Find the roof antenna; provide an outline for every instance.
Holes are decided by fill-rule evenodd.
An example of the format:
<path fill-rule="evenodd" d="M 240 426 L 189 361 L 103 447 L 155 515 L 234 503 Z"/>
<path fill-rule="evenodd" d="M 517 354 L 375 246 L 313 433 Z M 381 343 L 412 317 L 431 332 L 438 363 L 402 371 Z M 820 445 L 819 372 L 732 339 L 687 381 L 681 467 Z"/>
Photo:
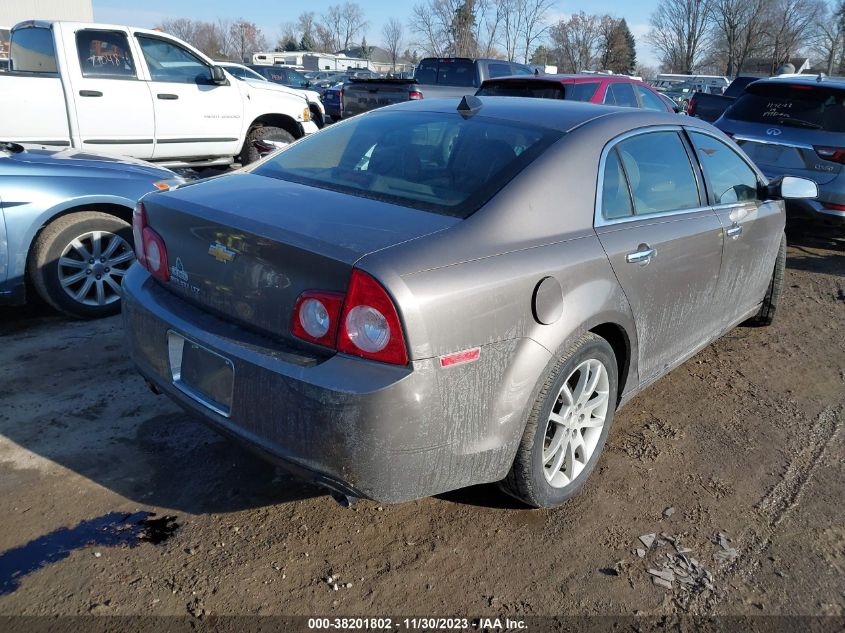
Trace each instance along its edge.
<path fill-rule="evenodd" d="M 477 112 L 481 108 L 483 104 L 481 100 L 475 96 L 471 95 L 465 95 L 459 104 L 457 109 L 460 114 L 465 117 L 471 116 Z"/>

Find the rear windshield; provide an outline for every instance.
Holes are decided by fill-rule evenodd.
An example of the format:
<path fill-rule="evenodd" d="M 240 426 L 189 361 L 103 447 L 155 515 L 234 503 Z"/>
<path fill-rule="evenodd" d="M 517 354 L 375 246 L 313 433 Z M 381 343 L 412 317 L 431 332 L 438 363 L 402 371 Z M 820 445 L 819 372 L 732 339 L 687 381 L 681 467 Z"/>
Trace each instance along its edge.
<path fill-rule="evenodd" d="M 726 117 L 730 119 L 836 132 L 845 132 L 845 91 L 831 87 L 800 84 L 770 84 L 749 84 L 745 94 L 739 97 L 726 113 Z"/>
<path fill-rule="evenodd" d="M 418 83 L 423 84 L 459 87 L 473 87 L 477 85 L 476 78 L 475 63 L 469 59 L 443 58 L 445 59 L 428 59 L 421 61 L 415 73 L 415 77 Z"/>
<path fill-rule="evenodd" d="M 457 113 L 405 112 L 382 112 L 352 119 L 325 129 L 319 134 L 305 139 L 255 167 L 252 173 L 463 218 L 472 214 L 561 136 L 562 132 L 480 116 L 465 119 Z"/>
<path fill-rule="evenodd" d="M 482 96 L 509 96 L 552 99 L 563 99 L 577 101 L 590 101 L 595 94 L 600 84 L 599 82 L 592 82 L 564 84 L 557 82 L 522 81 L 503 81 L 499 82 L 486 82 L 476 94 Z"/>

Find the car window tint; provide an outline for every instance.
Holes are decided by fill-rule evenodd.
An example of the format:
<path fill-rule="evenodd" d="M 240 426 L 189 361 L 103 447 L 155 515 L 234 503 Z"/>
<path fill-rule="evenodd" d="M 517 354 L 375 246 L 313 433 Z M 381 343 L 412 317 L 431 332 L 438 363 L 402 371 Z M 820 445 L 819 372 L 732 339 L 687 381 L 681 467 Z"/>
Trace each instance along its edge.
<path fill-rule="evenodd" d="M 579 83 L 575 83 L 565 84 L 565 100 L 588 102 L 593 98 L 600 85 L 600 82 L 581 82 Z"/>
<path fill-rule="evenodd" d="M 559 83 L 528 80 L 504 80 L 499 82 L 485 82 L 476 94 L 480 96 L 509 96 L 552 99 L 564 99 L 564 87 Z"/>
<path fill-rule="evenodd" d="M 714 198 L 715 204 L 724 204 L 756 200 L 758 196 L 758 181 L 756 172 L 732 149 L 724 143 L 710 136 L 691 131 L 690 136 L 694 146 L 708 186 Z"/>
<path fill-rule="evenodd" d="M 476 85 L 476 77 L 475 64 L 471 60 L 451 59 L 441 59 L 438 66 L 437 85 L 461 87 L 472 87 Z"/>
<path fill-rule="evenodd" d="M 632 85 L 628 83 L 610 83 L 605 98 L 605 104 L 612 104 L 623 107 L 631 107 L 635 108 L 639 107 Z"/>
<path fill-rule="evenodd" d="M 138 36 L 138 40 L 141 46 L 143 54 L 149 68 L 151 79 L 155 81 L 182 83 L 212 84 L 211 72 L 208 66 L 186 49 L 168 41 L 150 37 Z"/>
<path fill-rule="evenodd" d="M 612 219 L 631 216 L 633 212 L 629 191 L 625 175 L 622 169 L 616 148 L 607 155 L 602 184 L 602 213 L 604 218 Z"/>
<path fill-rule="evenodd" d="M 740 96 L 731 106 L 725 114 L 728 119 L 807 129 L 820 129 L 832 132 L 845 132 L 845 90 L 823 85 L 773 83 L 751 84 L 746 89 L 746 93 Z"/>
<path fill-rule="evenodd" d="M 461 217 L 470 215 L 561 136 L 562 132 L 513 122 L 477 117 L 465 119 L 457 113 L 407 112 L 377 111 L 328 128 L 295 144 L 254 169 L 254 173 L 415 208 Z"/>
<path fill-rule="evenodd" d="M 415 79 L 422 84 L 436 84 L 437 80 L 437 60 L 423 60 L 418 66 L 415 73 Z"/>
<path fill-rule="evenodd" d="M 667 112 L 667 107 L 655 93 L 643 86 L 635 86 L 642 102 L 643 109 L 663 112 Z"/>
<path fill-rule="evenodd" d="M 12 31 L 11 40 L 11 57 L 12 69 L 19 72 L 40 73 L 58 73 L 53 39 L 51 31 L 45 28 L 23 28 Z"/>
<path fill-rule="evenodd" d="M 512 73 L 510 64 L 502 63 L 490 63 L 488 67 L 489 75 L 492 78 L 507 76 L 511 75 Z"/>
<path fill-rule="evenodd" d="M 136 75 L 135 65 L 129 47 L 126 34 L 106 31 L 84 30 L 77 33 L 76 39 L 79 61 L 82 75 L 86 77 L 116 78 L 135 79 Z"/>
<path fill-rule="evenodd" d="M 534 73 L 531 68 L 522 65 L 516 64 L 511 64 L 512 70 L 512 75 L 533 75 Z"/>
<path fill-rule="evenodd" d="M 693 170 L 687 153 L 679 135 L 675 132 L 653 132 L 635 136 L 619 143 L 617 147 L 632 192 L 635 212 L 639 215 L 694 208 L 700 206 L 698 190 Z"/>

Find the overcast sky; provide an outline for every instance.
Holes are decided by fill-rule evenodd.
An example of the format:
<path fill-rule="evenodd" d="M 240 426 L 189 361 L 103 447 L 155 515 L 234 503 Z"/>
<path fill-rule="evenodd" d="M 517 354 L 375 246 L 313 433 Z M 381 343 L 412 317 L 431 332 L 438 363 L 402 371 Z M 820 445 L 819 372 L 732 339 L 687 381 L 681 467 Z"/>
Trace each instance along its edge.
<path fill-rule="evenodd" d="M 95 20 L 141 27 L 152 27 L 163 20 L 181 17 L 212 21 L 218 18 L 244 19 L 256 22 L 262 29 L 269 43 L 275 44 L 280 32 L 280 24 L 296 20 L 297 16 L 304 11 L 314 11 L 319 14 L 332 4 L 340 4 L 345 0 L 299 0 L 238 2 L 234 0 L 129 0 L 93 0 Z M 648 29 L 648 20 L 658 0 L 639 0 L 635 2 L 612 2 L 608 0 L 580 0 L 576 2 L 558 2 L 551 15 L 556 18 L 583 10 L 589 13 L 606 13 L 626 19 L 637 40 L 638 62 L 656 66 L 656 57 L 642 38 Z M 406 23 L 412 6 L 417 0 L 407 0 L 398 4 L 395 0 L 358 0 L 369 22 L 366 35 L 369 44 L 380 44 L 382 25 L 391 17 L 396 17 Z M 406 25 L 406 41 L 412 37 Z"/>

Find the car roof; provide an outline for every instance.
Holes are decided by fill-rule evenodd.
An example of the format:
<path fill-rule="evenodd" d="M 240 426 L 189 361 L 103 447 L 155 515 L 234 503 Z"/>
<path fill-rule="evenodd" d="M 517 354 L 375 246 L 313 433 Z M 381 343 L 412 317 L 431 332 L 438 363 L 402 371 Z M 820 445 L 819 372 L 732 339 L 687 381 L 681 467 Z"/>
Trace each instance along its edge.
<path fill-rule="evenodd" d="M 476 115 L 505 121 L 536 126 L 559 131 L 568 132 L 591 121 L 610 117 L 631 116 L 638 117 L 648 125 L 681 125 L 689 122 L 680 120 L 677 114 L 667 112 L 663 113 L 652 111 L 646 112 L 638 109 L 595 104 L 585 102 L 523 97 L 495 97 L 481 96 L 475 98 L 480 100 L 483 105 L 472 116 Z M 372 111 L 372 115 L 386 112 L 409 111 L 424 111 L 440 113 L 455 113 L 460 100 L 453 98 L 438 98 L 404 102 Z M 699 120 L 690 118 L 690 122 Z"/>
<path fill-rule="evenodd" d="M 776 77 L 760 79 L 752 83 L 757 85 L 772 84 L 782 84 L 782 83 L 824 87 L 824 86 L 845 89 L 845 78 L 839 77 L 830 77 L 815 75 L 805 75 L 800 77 L 793 76 L 787 77 Z"/>
<path fill-rule="evenodd" d="M 527 75 L 513 75 L 488 79 L 484 82 L 491 82 L 515 80 L 530 81 L 542 81 L 549 82 L 572 83 L 608 82 L 641 83 L 645 83 L 640 80 L 621 75 L 588 74 L 581 73 L 577 74 L 549 74 Z"/>

